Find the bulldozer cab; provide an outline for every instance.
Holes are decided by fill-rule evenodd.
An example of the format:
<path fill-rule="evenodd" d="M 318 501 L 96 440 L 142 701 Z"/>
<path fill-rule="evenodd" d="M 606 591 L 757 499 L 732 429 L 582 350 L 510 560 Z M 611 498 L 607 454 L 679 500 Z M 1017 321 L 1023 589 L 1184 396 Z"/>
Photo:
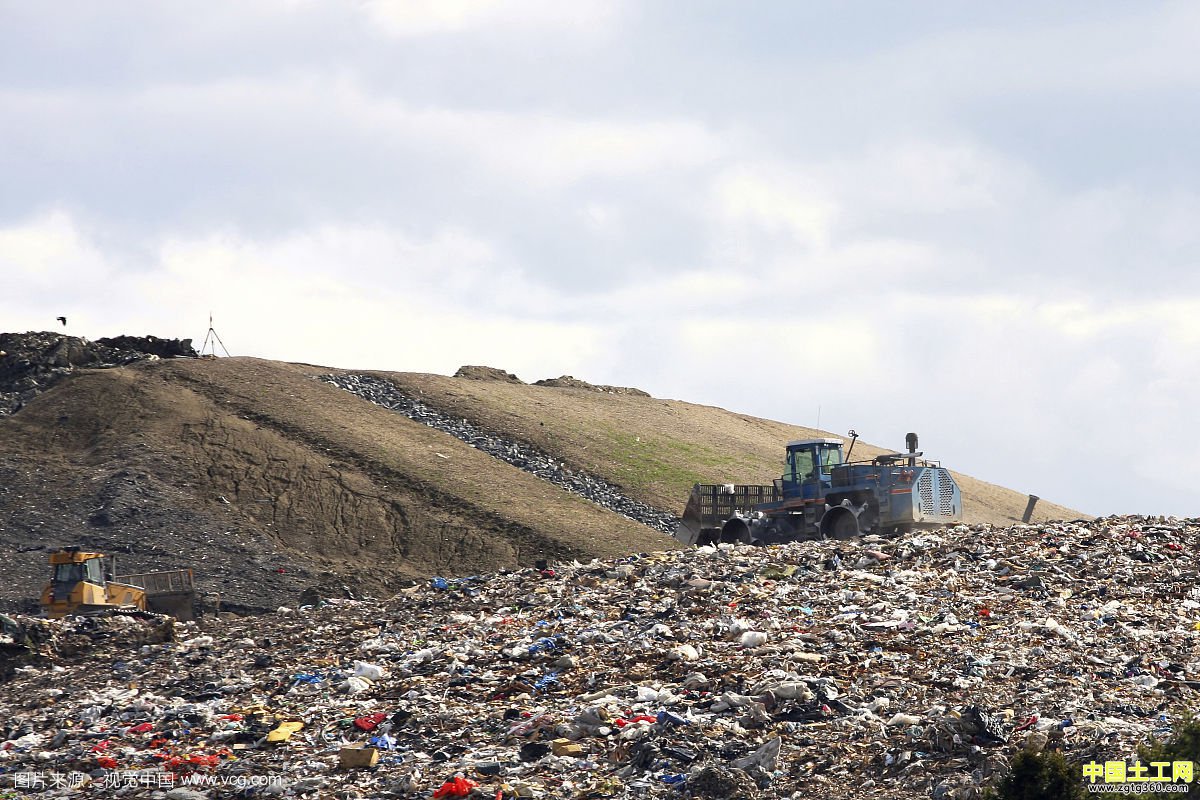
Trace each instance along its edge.
<path fill-rule="evenodd" d="M 798 440 L 789 443 L 787 447 L 784 475 L 781 480 L 784 498 L 796 497 L 815 498 L 823 494 L 822 485 L 826 488 L 830 486 L 832 468 L 843 463 L 843 444 L 840 439 L 820 439 Z"/>
<path fill-rule="evenodd" d="M 80 582 L 87 582 L 101 586 L 105 585 L 104 557 L 100 554 L 66 551 L 50 556 L 53 569 L 51 587 L 53 598 L 66 598 Z"/>

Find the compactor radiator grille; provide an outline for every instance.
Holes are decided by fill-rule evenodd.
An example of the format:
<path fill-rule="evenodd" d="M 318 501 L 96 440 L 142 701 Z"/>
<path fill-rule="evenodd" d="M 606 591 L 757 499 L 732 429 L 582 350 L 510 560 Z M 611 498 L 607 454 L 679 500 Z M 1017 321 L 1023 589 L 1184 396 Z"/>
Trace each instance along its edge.
<path fill-rule="evenodd" d="M 921 513 L 931 515 L 936 513 L 934 505 L 934 498 L 933 477 L 932 470 L 924 470 L 921 475 L 918 482 L 919 502 L 919 508 Z"/>
<path fill-rule="evenodd" d="M 948 472 L 944 470 L 938 470 L 939 484 L 939 509 L 941 514 L 945 516 L 951 516 L 954 514 L 953 501 L 953 485 L 952 480 Z"/>

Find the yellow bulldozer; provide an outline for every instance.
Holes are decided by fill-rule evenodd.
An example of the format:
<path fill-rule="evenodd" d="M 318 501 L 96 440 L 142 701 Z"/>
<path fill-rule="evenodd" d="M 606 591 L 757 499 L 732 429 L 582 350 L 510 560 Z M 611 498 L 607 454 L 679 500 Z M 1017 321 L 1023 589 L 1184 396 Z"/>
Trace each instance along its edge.
<path fill-rule="evenodd" d="M 195 589 L 193 571 L 189 569 L 133 574 L 115 577 L 115 558 L 110 561 L 104 554 L 84 551 L 77 547 L 66 547 L 50 554 L 49 560 L 52 570 L 51 582 L 43 589 L 41 605 L 47 617 L 56 619 L 71 615 L 118 611 L 148 611 L 172 615 L 181 620 L 189 620 L 194 618 Z"/>

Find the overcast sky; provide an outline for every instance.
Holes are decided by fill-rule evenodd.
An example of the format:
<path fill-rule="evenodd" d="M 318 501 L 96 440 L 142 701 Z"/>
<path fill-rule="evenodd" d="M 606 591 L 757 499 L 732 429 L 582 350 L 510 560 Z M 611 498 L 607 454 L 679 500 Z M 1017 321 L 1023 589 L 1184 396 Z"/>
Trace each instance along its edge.
<path fill-rule="evenodd" d="M 1200 103 L 1198 3 L 601 2 L 593 0 L 292 0 L 190 3 L 0 2 L 0 330 L 48 330 L 65 314 L 71 335 L 147 334 L 204 340 L 209 312 L 231 353 L 339 366 L 451 374 L 463 363 L 503 367 L 528 381 L 565 374 L 808 426 L 900 447 L 909 429 L 947 466 L 1090 513 L 1200 514 L 1195 448 L 1200 440 Z"/>

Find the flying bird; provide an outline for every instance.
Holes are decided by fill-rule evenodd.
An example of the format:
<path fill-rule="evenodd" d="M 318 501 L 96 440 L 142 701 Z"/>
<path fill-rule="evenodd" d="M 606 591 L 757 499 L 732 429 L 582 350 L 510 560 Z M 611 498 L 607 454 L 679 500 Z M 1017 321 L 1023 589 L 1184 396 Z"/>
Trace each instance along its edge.
<path fill-rule="evenodd" d="M 61 322 L 63 326 L 66 326 L 67 322 L 67 318 L 64 316 L 59 316 L 55 318 L 60 322 Z"/>

